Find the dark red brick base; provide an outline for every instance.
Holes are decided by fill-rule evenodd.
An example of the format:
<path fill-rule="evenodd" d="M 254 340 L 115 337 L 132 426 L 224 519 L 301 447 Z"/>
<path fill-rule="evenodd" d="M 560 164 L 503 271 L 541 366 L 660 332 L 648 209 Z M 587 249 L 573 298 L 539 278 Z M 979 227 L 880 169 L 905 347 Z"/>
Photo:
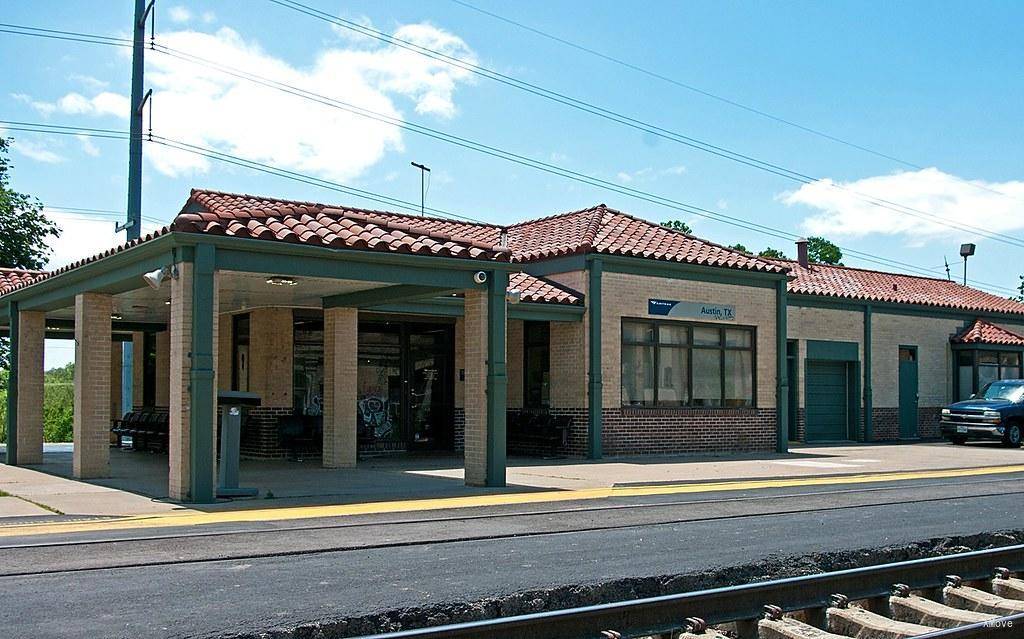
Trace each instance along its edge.
<path fill-rule="evenodd" d="M 875 407 L 872 412 L 873 418 L 873 441 L 894 441 L 899 439 L 899 408 L 879 408 Z M 941 407 L 918 407 L 918 437 L 924 439 L 938 438 L 940 434 L 939 421 Z"/>
<path fill-rule="evenodd" d="M 624 409 L 607 409 L 603 409 L 603 450 L 606 455 L 670 454 L 675 453 L 768 451 L 776 449 L 776 409 Z"/>

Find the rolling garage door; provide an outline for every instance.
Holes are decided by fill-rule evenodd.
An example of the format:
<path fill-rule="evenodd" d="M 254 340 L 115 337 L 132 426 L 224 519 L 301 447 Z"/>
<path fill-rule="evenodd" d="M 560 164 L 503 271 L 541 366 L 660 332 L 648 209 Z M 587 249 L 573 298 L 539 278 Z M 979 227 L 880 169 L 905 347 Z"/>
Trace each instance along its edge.
<path fill-rule="evenodd" d="M 849 404 L 848 400 L 847 363 L 830 361 L 808 361 L 806 368 L 806 395 L 805 399 L 806 441 L 845 440 L 849 438 L 847 429 Z"/>

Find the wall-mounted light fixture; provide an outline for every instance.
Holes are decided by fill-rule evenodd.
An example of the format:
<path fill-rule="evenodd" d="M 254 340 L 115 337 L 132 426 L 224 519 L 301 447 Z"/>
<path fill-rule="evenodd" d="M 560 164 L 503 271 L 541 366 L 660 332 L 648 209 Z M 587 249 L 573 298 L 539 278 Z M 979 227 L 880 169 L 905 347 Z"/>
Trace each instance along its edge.
<path fill-rule="evenodd" d="M 162 282 L 169 279 L 178 279 L 178 270 L 176 266 L 172 264 L 146 273 L 142 276 L 144 280 L 149 286 L 155 290 L 159 289 Z"/>
<path fill-rule="evenodd" d="M 266 279 L 266 283 L 271 285 L 278 286 L 295 286 L 299 283 L 293 278 L 289 277 L 278 276 L 274 276 Z"/>

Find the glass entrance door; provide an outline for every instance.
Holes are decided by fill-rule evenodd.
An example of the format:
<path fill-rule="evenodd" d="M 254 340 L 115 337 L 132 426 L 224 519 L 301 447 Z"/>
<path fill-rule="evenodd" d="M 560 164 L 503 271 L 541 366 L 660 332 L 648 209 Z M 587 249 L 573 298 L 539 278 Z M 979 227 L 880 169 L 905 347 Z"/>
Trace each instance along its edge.
<path fill-rule="evenodd" d="M 368 321 L 360 323 L 357 407 L 359 444 L 362 451 L 450 449 L 454 443 L 453 406 L 454 401 L 453 378 L 454 354 L 452 325 L 411 322 L 382 322 Z"/>

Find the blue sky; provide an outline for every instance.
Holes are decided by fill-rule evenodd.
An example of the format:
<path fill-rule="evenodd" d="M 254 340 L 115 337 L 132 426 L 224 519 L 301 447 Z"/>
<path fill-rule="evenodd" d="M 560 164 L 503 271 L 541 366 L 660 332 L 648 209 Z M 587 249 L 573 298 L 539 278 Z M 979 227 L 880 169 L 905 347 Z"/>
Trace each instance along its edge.
<path fill-rule="evenodd" d="M 853 190 L 1016 238 L 1024 235 L 1024 187 L 1021 160 L 1024 45 L 1013 28 L 1024 20 L 1024 4 L 1005 2 L 808 3 L 518 2 L 472 1 L 478 6 L 721 96 L 924 167 L 922 171 L 799 130 L 620 67 L 445 0 L 373 2 L 305 1 L 317 9 L 422 43 L 522 80 L 845 187 L 800 184 L 606 121 L 372 40 L 263 0 L 213 2 L 160 0 L 157 7 L 157 42 L 397 117 L 617 183 L 798 234 L 822 234 L 849 248 L 935 270 L 948 258 L 959 275 L 957 249 L 963 240 L 979 243 L 970 275 L 1002 295 L 1017 284 L 1024 249 L 863 203 Z M 422 162 L 433 168 L 428 205 L 500 224 L 603 202 L 652 220 L 685 219 L 701 237 L 756 249 L 769 245 L 793 252 L 788 243 L 498 160 L 152 53 L 147 58 L 156 133 L 410 201 L 419 201 L 419 175 L 408 162 Z M 0 34 L 0 119 L 124 129 L 131 66 L 124 49 Z M 14 133 L 15 186 L 52 205 L 121 210 L 125 203 L 126 142 Z M 154 224 L 172 219 L 193 186 L 379 207 L 351 196 L 147 146 L 143 214 Z M 131 2 L 7 0 L 2 22 L 123 37 L 131 26 Z M 113 243 L 112 223 L 53 213 L 69 232 L 55 247 L 55 265 Z M 850 257 L 847 265 L 872 266 Z"/>

